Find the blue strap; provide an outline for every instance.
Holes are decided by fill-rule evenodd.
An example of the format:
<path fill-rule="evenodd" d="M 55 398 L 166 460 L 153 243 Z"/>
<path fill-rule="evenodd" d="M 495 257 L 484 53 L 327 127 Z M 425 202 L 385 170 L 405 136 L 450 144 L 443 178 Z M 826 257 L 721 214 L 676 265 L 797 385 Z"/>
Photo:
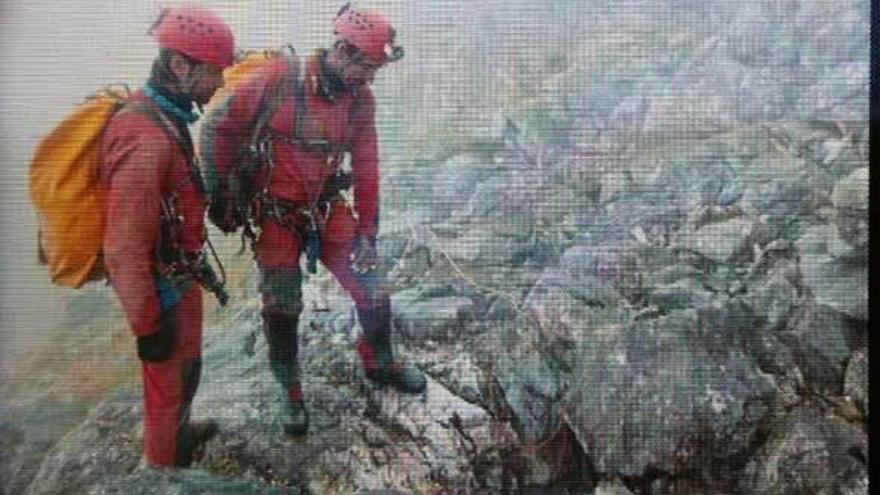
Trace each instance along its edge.
<path fill-rule="evenodd" d="M 171 279 L 156 275 L 155 280 L 156 291 L 160 304 L 160 310 L 164 312 L 169 310 L 178 304 L 181 300 L 186 289 Z"/>

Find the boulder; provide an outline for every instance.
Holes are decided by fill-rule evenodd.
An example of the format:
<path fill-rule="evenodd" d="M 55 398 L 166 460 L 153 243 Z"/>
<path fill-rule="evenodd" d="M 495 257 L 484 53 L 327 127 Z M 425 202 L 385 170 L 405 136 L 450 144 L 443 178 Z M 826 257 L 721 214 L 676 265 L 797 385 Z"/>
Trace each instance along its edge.
<path fill-rule="evenodd" d="M 603 481 L 594 489 L 594 495 L 633 495 L 631 491 L 618 481 Z"/>
<path fill-rule="evenodd" d="M 799 313 L 790 320 L 788 328 L 782 333 L 781 338 L 789 347 L 808 384 L 815 388 L 837 396 L 843 393 L 843 380 L 846 364 L 852 351 L 850 344 L 853 330 L 848 317 L 827 306 L 815 304 L 809 304 L 800 309 Z"/>
<path fill-rule="evenodd" d="M 416 340 L 430 339 L 444 341 L 456 338 L 461 334 L 466 323 L 475 319 L 474 303 L 469 298 L 453 296 L 426 298 L 420 293 L 413 294 L 413 289 L 392 295 L 392 306 L 394 310 L 394 319 L 398 333 L 404 338 Z"/>
<path fill-rule="evenodd" d="M 743 297 L 754 312 L 755 324 L 747 333 L 747 352 L 762 370 L 776 374 L 788 374 L 796 365 L 793 350 L 781 340 L 791 317 L 795 314 L 802 301 L 797 289 L 788 278 L 784 266 L 779 269 L 771 269 L 765 278 L 756 281 L 747 294 Z"/>
<path fill-rule="evenodd" d="M 23 493 L 30 495 L 41 495 L 75 493 L 86 493 L 87 489 L 107 479 L 132 473 L 138 466 L 142 455 L 142 399 L 139 393 L 132 391 L 119 391 L 106 399 L 90 412 L 83 422 L 77 426 L 52 448 L 43 460 L 32 482 Z"/>
<path fill-rule="evenodd" d="M 859 251 L 865 251 L 867 247 L 868 235 L 868 200 L 869 178 L 868 167 L 863 167 L 856 170 L 836 184 L 831 196 L 831 200 L 836 209 L 835 221 L 840 238 Z"/>
<path fill-rule="evenodd" d="M 861 409 L 862 414 L 867 418 L 869 409 L 869 366 L 867 353 L 863 351 L 857 351 L 851 356 L 846 368 L 844 380 L 844 394 L 856 403 Z"/>
<path fill-rule="evenodd" d="M 665 284 L 655 287 L 648 297 L 648 302 L 658 307 L 663 310 L 685 309 L 708 305 L 712 296 L 707 290 L 706 291 L 698 280 L 689 278 L 682 279 L 670 284 Z"/>
<path fill-rule="evenodd" d="M 847 176 L 836 183 L 831 195 L 831 200 L 836 208 L 850 208 L 863 210 L 867 210 L 869 205 L 869 171 L 868 167 L 863 167 L 857 169 Z"/>
<path fill-rule="evenodd" d="M 523 303 L 521 317 L 527 333 L 534 337 L 535 346 L 547 358 L 553 360 L 562 367 L 570 369 L 577 358 L 575 352 L 577 343 L 583 340 L 585 332 L 588 332 L 592 325 L 601 320 L 605 312 L 603 308 L 613 308 L 619 299 L 618 295 L 609 284 L 594 276 L 588 276 L 572 279 L 561 269 L 549 268 L 539 278 Z"/>
<path fill-rule="evenodd" d="M 564 375 L 558 370 L 550 368 L 547 363 L 537 355 L 526 352 L 514 352 L 500 358 L 495 371 L 496 380 L 502 392 L 505 405 L 512 412 L 514 425 L 523 443 L 527 445 L 534 445 L 546 440 L 556 433 L 560 427 L 560 403 L 565 386 Z"/>
<path fill-rule="evenodd" d="M 796 243 L 800 256 L 800 266 L 804 283 L 810 290 L 818 303 L 832 308 L 858 320 L 867 321 L 868 291 L 868 281 L 867 258 L 846 244 L 841 240 L 833 226 L 821 225 L 808 229 Z"/>
<path fill-rule="evenodd" d="M 258 495 L 297 495 L 303 492 L 297 489 L 274 486 L 254 481 L 239 480 L 218 476 L 201 470 L 185 469 L 160 470 L 145 468 L 128 475 L 112 476 L 100 481 L 86 492 L 90 495 L 148 495 L 157 493 L 170 494 L 207 494 L 232 495 L 244 493 Z"/>
<path fill-rule="evenodd" d="M 623 321 L 619 324 L 592 328 L 578 346 L 579 358 L 570 380 L 571 386 L 563 397 L 564 418 L 599 473 L 615 476 L 642 476 L 658 470 L 674 476 L 702 466 L 707 455 L 723 463 L 747 451 L 753 443 L 759 426 L 769 412 L 768 404 L 775 390 L 755 372 L 749 360 L 723 334 L 736 331 L 707 324 L 709 320 L 690 310 L 677 310 L 659 318 Z M 716 315 L 715 319 L 720 322 L 725 315 Z M 736 317 L 729 311 L 731 321 Z"/>
<path fill-rule="evenodd" d="M 720 223 L 710 224 L 686 235 L 682 240 L 683 246 L 700 254 L 718 263 L 727 263 L 731 261 L 740 253 L 750 248 L 746 243 L 752 232 L 753 222 L 737 218 Z"/>
<path fill-rule="evenodd" d="M 868 439 L 864 431 L 838 418 L 825 415 L 812 407 L 799 407 L 773 425 L 770 437 L 744 469 L 738 487 L 740 492 L 760 495 L 831 494 L 843 493 L 852 494 L 867 494 L 868 483 L 867 460 Z"/>

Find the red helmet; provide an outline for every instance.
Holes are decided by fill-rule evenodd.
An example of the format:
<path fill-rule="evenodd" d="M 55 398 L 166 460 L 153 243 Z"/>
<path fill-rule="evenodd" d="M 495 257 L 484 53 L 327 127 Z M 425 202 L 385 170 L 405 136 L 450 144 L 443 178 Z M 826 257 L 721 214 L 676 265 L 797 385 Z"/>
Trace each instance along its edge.
<path fill-rule="evenodd" d="M 175 50 L 201 62 L 212 64 L 221 68 L 230 67 L 234 61 L 234 39 L 231 28 L 221 19 L 209 11 L 197 7 L 165 8 L 149 32 L 158 42 L 161 47 Z"/>
<path fill-rule="evenodd" d="M 355 47 L 373 62 L 381 64 L 398 60 L 404 55 L 402 47 L 394 45 L 395 32 L 387 18 L 379 13 L 371 12 L 359 12 L 346 3 L 333 19 L 334 34 L 346 42 Z"/>

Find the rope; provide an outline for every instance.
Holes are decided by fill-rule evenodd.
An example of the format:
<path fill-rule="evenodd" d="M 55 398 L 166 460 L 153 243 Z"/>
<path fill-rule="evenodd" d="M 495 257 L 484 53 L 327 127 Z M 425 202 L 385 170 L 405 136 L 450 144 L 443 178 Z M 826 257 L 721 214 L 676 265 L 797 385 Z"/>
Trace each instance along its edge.
<path fill-rule="evenodd" d="M 225 269 L 223 266 L 209 237 L 206 234 L 205 242 L 208 247 L 212 257 L 217 265 L 221 275 L 220 286 L 225 288 L 226 282 L 226 276 Z"/>
<path fill-rule="evenodd" d="M 430 255 L 436 255 L 445 260 L 459 278 L 480 292 L 489 295 L 503 297 L 510 301 L 517 315 L 521 312 L 517 299 L 514 295 L 477 283 L 472 277 L 468 276 L 460 266 L 454 262 L 450 256 L 443 250 L 435 246 L 426 246 L 429 250 Z M 412 234 L 408 240 L 403 252 L 408 255 L 410 246 L 416 243 L 412 240 L 418 236 L 414 226 L 410 225 L 410 230 Z M 392 271 L 392 274 L 400 266 L 399 261 Z"/>

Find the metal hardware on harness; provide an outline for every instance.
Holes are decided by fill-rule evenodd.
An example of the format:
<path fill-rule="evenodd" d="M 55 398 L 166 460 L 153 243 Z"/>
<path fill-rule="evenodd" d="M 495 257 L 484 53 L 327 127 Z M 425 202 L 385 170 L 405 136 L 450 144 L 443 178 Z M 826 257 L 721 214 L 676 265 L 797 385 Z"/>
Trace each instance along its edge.
<path fill-rule="evenodd" d="M 312 218 L 307 232 L 306 245 L 307 270 L 311 274 L 315 274 L 317 271 L 317 261 L 320 256 L 321 243 L 320 240 L 320 235 L 313 217 Z"/>
<path fill-rule="evenodd" d="M 177 197 L 176 192 L 161 201 L 162 213 L 163 236 L 157 246 L 157 255 L 156 270 L 159 275 L 169 279 L 183 280 L 192 279 L 214 294 L 221 306 L 225 306 L 228 300 L 228 295 L 225 290 L 226 277 L 224 268 L 208 236 L 204 234 L 206 244 L 222 275 L 218 278 L 208 259 L 207 253 L 203 250 L 193 253 L 185 252 L 178 243 L 176 228 L 183 223 L 184 217 L 178 213 L 175 205 Z"/>
<path fill-rule="evenodd" d="M 333 208 L 333 201 L 318 201 L 312 209 L 304 204 L 299 204 L 271 196 L 267 194 L 261 194 L 258 198 L 260 212 L 276 222 L 284 228 L 298 236 L 306 254 L 308 272 L 313 274 L 317 272 L 317 262 L 320 257 L 321 243 L 321 232 L 329 219 Z M 306 222 L 298 222 L 290 217 L 297 214 Z"/>
<path fill-rule="evenodd" d="M 328 140 L 319 138 L 309 139 L 303 138 L 296 135 L 291 135 L 282 133 L 270 127 L 267 132 L 271 138 L 276 139 L 290 145 L 296 146 L 307 152 L 318 153 L 328 155 L 340 155 L 351 152 L 352 148 L 351 144 L 332 142 Z"/>
<path fill-rule="evenodd" d="M 221 275 L 219 279 L 209 263 L 207 253 L 203 250 L 196 253 L 190 253 L 180 252 L 176 260 L 169 263 L 161 263 L 157 269 L 158 274 L 165 278 L 179 281 L 192 279 L 204 288 L 214 294 L 221 306 L 225 306 L 228 301 L 228 295 L 225 289 L 226 275 L 213 247 L 208 240 L 211 253 L 220 267 Z"/>
<path fill-rule="evenodd" d="M 340 186 L 331 194 L 322 194 L 326 180 L 318 187 L 318 192 L 309 204 L 295 207 L 280 202 L 269 194 L 275 165 L 274 148 L 275 140 L 297 147 L 306 152 L 324 155 L 327 166 L 344 164 L 346 155 L 352 153 L 352 134 L 354 127 L 349 125 L 347 138 L 344 142 L 336 143 L 321 138 L 307 139 L 302 137 L 302 122 L 306 114 L 305 82 L 299 78 L 299 63 L 291 47 L 292 61 L 289 65 L 289 73 L 263 95 L 261 108 L 244 153 L 250 156 L 251 169 L 239 169 L 235 174 L 255 175 L 258 170 L 263 174 L 262 190 L 246 199 L 246 204 L 239 203 L 239 210 L 244 221 L 241 252 L 245 249 L 245 238 L 249 238 L 254 253 L 263 216 L 274 219 L 277 223 L 299 236 L 307 254 L 309 271 L 315 273 L 317 260 L 320 253 L 320 233 L 330 214 L 331 208 L 329 201 L 323 208 L 323 219 L 320 210 L 319 201 L 334 199 L 342 195 Z M 282 133 L 269 124 L 282 102 L 292 94 L 295 99 L 295 113 L 292 133 Z M 306 226 L 291 224 L 289 215 L 295 211 L 309 220 Z M 349 123 L 353 122 L 361 100 L 356 96 L 349 110 Z M 346 187 L 351 186 L 351 177 L 343 174 L 340 183 L 347 183 Z M 341 175 L 337 169 L 337 178 Z"/>

